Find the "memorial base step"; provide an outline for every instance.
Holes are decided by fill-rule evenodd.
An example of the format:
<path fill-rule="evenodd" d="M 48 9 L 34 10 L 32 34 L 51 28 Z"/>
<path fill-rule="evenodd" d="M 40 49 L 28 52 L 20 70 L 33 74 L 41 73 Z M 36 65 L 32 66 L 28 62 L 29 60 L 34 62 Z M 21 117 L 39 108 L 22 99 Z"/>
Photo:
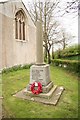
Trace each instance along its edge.
<path fill-rule="evenodd" d="M 49 105 L 56 105 L 58 102 L 60 98 L 60 97 L 64 90 L 63 86 L 57 86 L 57 87 L 51 96 L 52 97 L 48 97 L 50 95 L 47 95 L 47 98 L 50 98 L 48 99 L 44 98 L 44 95 L 42 96 L 41 97 L 39 93 L 39 96 L 35 95 L 35 96 L 28 95 L 26 92 L 26 88 L 25 88 L 22 90 L 14 94 L 13 96 L 19 98 L 23 100 L 30 100 L 34 102 L 38 102 Z M 42 93 L 41 92 L 41 94 L 42 94 Z"/>
<path fill-rule="evenodd" d="M 34 96 L 39 97 L 40 97 L 48 99 L 51 98 L 52 95 L 55 90 L 56 90 L 57 86 L 58 85 L 54 85 L 52 89 L 47 93 L 41 93 L 37 95 L 32 93 L 31 91 L 28 91 L 27 90 L 26 95 L 30 95 L 32 97 L 36 97 Z"/>

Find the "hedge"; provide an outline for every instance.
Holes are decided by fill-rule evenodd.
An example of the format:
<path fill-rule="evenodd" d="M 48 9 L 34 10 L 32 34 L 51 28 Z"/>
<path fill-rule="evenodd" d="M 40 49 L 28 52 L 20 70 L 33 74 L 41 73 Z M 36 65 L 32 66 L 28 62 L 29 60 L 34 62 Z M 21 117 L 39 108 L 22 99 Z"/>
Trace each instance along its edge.
<path fill-rule="evenodd" d="M 59 59 L 67 57 L 80 55 L 80 45 L 73 45 L 75 46 L 70 46 L 66 48 L 63 50 L 57 50 L 54 54 L 55 59 L 61 58 Z"/>
<path fill-rule="evenodd" d="M 68 70 L 73 71 L 77 73 L 79 73 L 80 71 L 80 61 L 74 60 L 65 60 L 59 59 L 56 59 L 52 60 L 52 63 L 53 65 L 62 67 Z"/>

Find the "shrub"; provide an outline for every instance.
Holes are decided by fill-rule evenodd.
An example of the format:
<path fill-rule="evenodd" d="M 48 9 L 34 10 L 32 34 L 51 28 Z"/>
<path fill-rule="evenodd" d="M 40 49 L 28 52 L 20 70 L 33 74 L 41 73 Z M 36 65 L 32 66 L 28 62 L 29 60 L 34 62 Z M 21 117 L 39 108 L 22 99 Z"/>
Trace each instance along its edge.
<path fill-rule="evenodd" d="M 73 71 L 77 73 L 79 73 L 80 67 L 80 61 L 72 60 L 63 60 L 59 59 L 56 59 L 52 60 L 52 62 L 53 66 L 54 65 L 63 67 L 71 71 Z"/>
<path fill-rule="evenodd" d="M 24 69 L 29 69 L 30 68 L 32 64 L 26 64 L 21 67 Z"/>
<path fill-rule="evenodd" d="M 2 71 L 2 73 L 6 73 L 15 71 L 23 69 L 29 69 L 32 64 L 26 64 L 24 65 L 18 65 L 8 68 L 4 68 Z"/>

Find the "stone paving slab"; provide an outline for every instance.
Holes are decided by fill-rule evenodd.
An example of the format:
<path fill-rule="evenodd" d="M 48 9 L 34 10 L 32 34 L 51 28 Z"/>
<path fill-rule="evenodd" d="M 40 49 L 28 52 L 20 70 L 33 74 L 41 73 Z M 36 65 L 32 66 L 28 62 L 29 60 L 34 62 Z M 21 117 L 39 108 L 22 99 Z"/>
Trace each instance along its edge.
<path fill-rule="evenodd" d="M 37 98 L 35 95 L 35 97 L 31 97 L 31 96 L 26 94 L 26 88 L 20 91 L 13 95 L 14 96 L 18 98 L 20 98 L 26 100 L 30 100 L 36 102 L 34 101 L 38 102 L 50 105 L 56 105 L 58 102 L 62 93 L 63 93 L 64 89 L 61 85 L 61 88 L 60 86 L 58 87 L 57 88 L 54 92 L 51 98 L 50 99 L 46 99 L 42 97 L 41 98 L 38 94 Z"/>

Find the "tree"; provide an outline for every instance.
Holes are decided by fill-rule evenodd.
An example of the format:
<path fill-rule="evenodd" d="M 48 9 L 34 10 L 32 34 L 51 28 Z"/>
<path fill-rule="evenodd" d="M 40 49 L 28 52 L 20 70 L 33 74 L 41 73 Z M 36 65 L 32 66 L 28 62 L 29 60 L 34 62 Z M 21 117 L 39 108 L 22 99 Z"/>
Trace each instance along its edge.
<path fill-rule="evenodd" d="M 74 0 L 67 2 L 67 4 L 66 8 L 65 8 L 67 13 L 73 13 L 78 12 L 79 4 L 79 0 Z"/>
<path fill-rule="evenodd" d="M 63 50 L 70 44 L 71 44 L 72 41 L 75 36 L 74 36 L 70 33 L 66 32 L 65 29 L 62 28 L 61 31 L 61 39 L 59 43 L 62 45 Z"/>
<path fill-rule="evenodd" d="M 37 0 L 35 0 L 32 5 L 30 9 L 30 12 L 33 20 L 36 26 L 36 23 L 37 19 L 42 20 L 43 24 L 43 37 L 44 45 L 43 45 L 45 49 L 44 50 L 45 56 L 44 54 L 46 60 L 48 55 L 48 63 L 50 63 L 51 62 L 50 57 L 50 51 L 52 44 L 52 42 L 51 42 L 53 39 L 54 34 L 57 34 L 56 29 L 58 25 L 56 21 L 52 19 L 54 18 L 53 13 L 54 9 L 55 9 L 59 2 L 59 0 L 56 0 L 55 4 L 54 2 L 50 2 L 50 0 L 46 0 L 45 2 L 41 2 L 38 0 L 38 2 L 35 1 Z M 41 15 L 42 17 L 43 18 L 40 17 Z"/>
<path fill-rule="evenodd" d="M 58 16 L 63 16 L 69 14 L 73 14 L 73 13 L 77 15 L 76 13 L 80 14 L 79 13 L 78 9 L 79 11 L 80 9 L 80 4 L 79 0 L 69 0 L 71 1 L 67 0 L 66 0 L 63 5 L 64 5 L 63 8 L 60 4 L 57 8 L 58 8 L 57 13 L 60 15 Z"/>
<path fill-rule="evenodd" d="M 53 2 L 52 2 L 49 0 L 43 1 L 45 2 L 40 2 L 40 0 L 34 0 L 33 3 L 34 4 L 29 4 L 30 12 L 31 17 L 33 20 L 36 26 L 36 22 L 38 19 L 42 21 L 43 25 L 43 39 L 44 43 L 43 45 L 45 49 L 44 48 L 45 56 L 44 54 L 46 60 L 48 55 L 48 63 L 52 62 L 51 61 L 50 54 L 51 46 L 53 51 L 54 51 L 54 48 L 52 46 L 55 44 L 60 44 L 58 43 L 62 44 L 62 40 L 64 44 L 64 48 L 66 44 L 65 43 L 65 39 L 61 39 L 59 41 L 59 38 L 57 37 L 60 31 L 59 32 L 60 28 L 58 31 L 58 27 L 60 26 L 58 22 L 55 20 L 54 15 L 56 8 L 60 8 L 58 9 L 62 14 L 61 10 L 63 10 L 59 7 L 60 1 L 61 0 L 56 0 Z M 71 3 L 67 3 L 67 5 L 65 9 L 63 11 L 64 13 L 68 13 L 69 12 L 64 12 L 65 11 L 72 6 L 73 6 L 73 2 L 71 5 Z M 63 37 L 64 38 L 64 34 Z"/>

